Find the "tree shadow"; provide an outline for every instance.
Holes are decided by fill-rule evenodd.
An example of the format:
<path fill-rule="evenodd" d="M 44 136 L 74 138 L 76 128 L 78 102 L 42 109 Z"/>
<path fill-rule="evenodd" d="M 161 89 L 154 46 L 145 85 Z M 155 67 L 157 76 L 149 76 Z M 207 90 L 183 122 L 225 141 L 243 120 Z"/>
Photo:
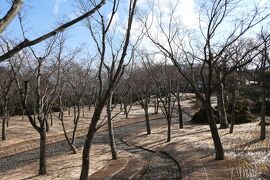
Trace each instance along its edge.
<path fill-rule="evenodd" d="M 257 143 L 263 140 L 259 139 L 261 138 L 257 138 L 252 140 L 248 142 L 246 142 L 246 143 L 239 146 L 236 148 L 241 148 L 252 145 L 253 144 Z"/>

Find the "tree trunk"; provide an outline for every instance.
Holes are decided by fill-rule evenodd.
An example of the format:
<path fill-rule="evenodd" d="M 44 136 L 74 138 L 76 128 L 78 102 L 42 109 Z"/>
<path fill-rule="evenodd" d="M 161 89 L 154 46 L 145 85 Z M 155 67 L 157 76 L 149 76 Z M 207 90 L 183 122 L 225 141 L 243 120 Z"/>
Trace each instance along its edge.
<path fill-rule="evenodd" d="M 8 108 L 7 107 L 7 112 L 6 123 L 6 127 L 9 127 L 9 124 L 10 116 Z"/>
<path fill-rule="evenodd" d="M 22 106 L 21 104 L 22 116 L 22 121 L 24 121 L 24 117 L 25 111 Z"/>
<path fill-rule="evenodd" d="M 2 140 L 6 140 L 6 127 L 8 116 L 8 110 L 6 100 L 4 100 L 3 116 L 2 125 Z"/>
<path fill-rule="evenodd" d="M 112 94 L 110 94 L 107 102 L 107 116 L 108 124 L 109 138 L 109 142 L 111 150 L 112 158 L 113 159 L 117 159 L 117 152 L 115 142 L 113 128 L 113 124 L 111 114 L 112 97 Z"/>
<path fill-rule="evenodd" d="M 5 115 L 2 119 L 2 140 L 6 140 L 6 131 L 5 133 L 6 130 L 5 129 L 6 123 L 6 119 Z"/>
<path fill-rule="evenodd" d="M 97 105 L 94 112 L 88 131 L 84 145 L 82 157 L 82 168 L 80 176 L 80 180 L 87 180 L 88 178 L 89 170 L 90 160 L 89 153 L 90 155 L 90 150 L 92 143 L 92 141 L 94 137 L 96 131 L 96 127 L 97 123 L 100 118 L 101 113 L 104 106 L 102 103 L 101 105 Z"/>
<path fill-rule="evenodd" d="M 53 121 L 52 112 L 50 110 L 50 114 L 49 112 L 50 116 L 51 123 L 50 124 L 52 127 L 53 125 Z M 59 116 L 60 116 L 60 115 L 59 114 Z"/>
<path fill-rule="evenodd" d="M 128 104 L 124 103 L 124 113 L 126 118 L 128 118 L 128 114 L 127 105 Z"/>
<path fill-rule="evenodd" d="M 77 114 L 76 111 L 76 105 L 74 108 L 74 126 L 73 131 L 71 144 L 72 142 L 73 146 L 75 144 L 76 134 L 78 124 L 80 116 L 80 102 L 77 106 Z"/>
<path fill-rule="evenodd" d="M 39 175 L 45 175 L 46 173 L 46 134 L 44 126 L 43 125 L 39 131 L 40 137 L 40 155 L 39 170 Z"/>
<path fill-rule="evenodd" d="M 123 105 L 121 100 L 120 105 L 120 111 L 124 110 L 123 109 Z"/>
<path fill-rule="evenodd" d="M 215 159 L 218 160 L 223 160 L 224 158 L 224 152 L 223 148 L 219 135 L 218 131 L 214 117 L 214 116 L 211 105 L 210 95 L 208 93 L 206 96 L 206 99 L 204 103 L 204 107 L 206 110 L 211 133 L 214 144 L 215 150 Z"/>
<path fill-rule="evenodd" d="M 261 129 L 260 138 L 261 140 L 265 140 L 266 136 L 266 124 L 265 119 L 266 105 L 265 101 L 266 97 L 266 90 L 263 86 L 262 98 L 261 111 L 261 123 L 260 121 Z"/>
<path fill-rule="evenodd" d="M 145 100 L 144 106 L 143 110 L 144 108 L 145 114 L 146 126 L 147 134 L 151 134 L 150 123 L 148 109 L 148 102 L 149 101 Z"/>
<path fill-rule="evenodd" d="M 49 125 L 47 117 L 45 121 L 46 127 L 46 132 L 49 132 Z"/>
<path fill-rule="evenodd" d="M 168 114 L 167 119 L 168 126 L 167 129 L 168 127 L 167 138 L 167 142 L 170 142 L 171 140 L 171 116 L 169 115 Z"/>
<path fill-rule="evenodd" d="M 83 119 L 85 117 L 84 104 L 83 102 L 82 107 Z"/>
<path fill-rule="evenodd" d="M 76 124 L 77 114 L 76 110 L 76 106 L 73 106 L 73 116 L 74 116 L 73 120 L 74 126 Z"/>
<path fill-rule="evenodd" d="M 231 119 L 230 120 L 231 122 L 230 129 L 229 133 L 233 133 L 234 126 L 235 122 L 235 112 L 236 98 L 236 91 L 234 90 L 233 89 L 232 96 L 231 111 L 231 116 L 230 114 Z"/>
<path fill-rule="evenodd" d="M 156 97 L 155 104 L 155 114 L 158 114 L 159 106 L 159 101 L 158 97 Z"/>
<path fill-rule="evenodd" d="M 218 108 L 220 123 L 220 127 L 221 129 L 225 129 L 228 128 L 228 124 L 226 111 L 224 99 L 224 91 L 223 84 L 221 84 L 217 89 L 217 100 Z"/>
<path fill-rule="evenodd" d="M 178 110 L 178 114 L 179 128 L 182 129 L 183 127 L 183 120 L 182 111 L 180 99 L 179 94 L 178 92 L 177 97 L 177 102 Z"/>
<path fill-rule="evenodd" d="M 65 128 L 64 121 L 63 122 L 64 118 L 64 113 L 60 111 L 60 118 L 59 118 L 61 122 L 64 133 L 65 138 L 73 153 L 76 154 L 77 152 L 76 147 L 71 143 L 69 139 Z"/>

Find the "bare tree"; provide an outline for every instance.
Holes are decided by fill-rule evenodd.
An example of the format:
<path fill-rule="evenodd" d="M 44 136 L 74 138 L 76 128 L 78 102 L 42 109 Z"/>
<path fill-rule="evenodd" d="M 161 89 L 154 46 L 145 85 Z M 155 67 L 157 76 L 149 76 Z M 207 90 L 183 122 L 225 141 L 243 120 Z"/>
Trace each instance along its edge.
<path fill-rule="evenodd" d="M 263 140 L 266 138 L 266 124 L 265 120 L 266 108 L 266 79 L 265 75 L 267 68 L 267 62 L 269 65 L 269 48 L 270 44 L 268 43 L 270 42 L 269 37 L 270 36 L 263 32 L 261 32 L 261 38 L 263 41 L 263 47 L 261 59 L 260 76 L 260 82 L 262 91 L 261 114 L 261 123 L 260 121 L 261 128 L 260 139 Z"/>
<path fill-rule="evenodd" d="M 77 128 L 80 117 L 83 97 L 84 96 L 88 80 L 89 81 L 91 81 L 87 78 L 89 77 L 90 66 L 88 65 L 89 66 L 85 69 L 82 68 L 84 67 L 76 66 L 80 69 L 75 69 L 75 72 L 66 72 L 67 74 L 66 76 L 67 80 L 71 86 L 71 87 L 74 91 L 73 101 L 75 101 L 74 108 L 74 115 L 73 113 L 74 119 L 74 125 L 71 143 L 74 145 L 75 141 Z M 73 66 L 74 68 L 74 64 L 72 64 L 71 67 Z"/>
<path fill-rule="evenodd" d="M 149 104 L 151 99 L 151 95 L 153 94 L 155 87 L 152 83 L 151 77 L 149 73 L 150 72 L 145 69 L 137 69 L 139 70 L 134 70 L 135 72 L 131 75 L 129 83 L 136 98 L 144 111 L 146 126 L 146 130 L 147 134 L 151 134 L 150 122 L 149 115 Z M 141 58 L 143 59 L 145 58 L 144 55 L 141 54 Z"/>
<path fill-rule="evenodd" d="M 4 17 L 0 19 L 0 34 L 7 28 L 10 23 L 15 17 L 17 15 L 23 4 L 23 0 L 13 0 L 12 3 L 11 7 L 10 8 L 4 16 Z"/>
<path fill-rule="evenodd" d="M 14 76 L 10 68 L 8 67 L 1 67 L 3 68 L 0 73 L 1 78 L 0 85 L 0 98 L 1 96 L 0 104 L 2 115 L 2 140 L 6 140 L 6 126 L 8 126 L 9 114 L 10 109 L 9 108 L 8 106 L 14 94 L 14 92 L 12 92 L 11 88 L 14 81 Z"/>
<path fill-rule="evenodd" d="M 36 67 L 32 75 L 29 79 L 24 79 L 20 72 L 20 66 L 13 62 L 17 62 L 14 59 L 10 60 L 10 63 L 15 76 L 15 80 L 20 94 L 21 104 L 31 124 L 35 130 L 39 132 L 40 138 L 40 155 L 39 174 L 42 175 L 46 174 L 46 124 L 49 114 L 51 106 L 54 100 L 56 91 L 58 86 L 59 74 L 59 70 L 58 66 L 62 65 L 60 60 L 53 62 L 50 70 L 47 72 L 45 72 L 44 65 L 52 51 L 55 40 L 52 40 L 45 49 L 45 53 L 39 58 L 32 49 L 32 52 L 36 61 Z M 29 85 L 32 79 L 32 87 L 34 90 L 35 99 L 35 103 L 34 115 L 32 115 L 31 111 L 27 104 L 28 95 L 29 89 Z M 20 59 L 20 65 L 26 59 L 24 58 L 29 58 L 29 53 L 22 56 L 16 57 Z M 50 77 L 54 74 L 56 74 L 56 78 L 54 82 L 51 82 L 49 77 Z M 37 113 L 37 121 L 35 117 Z M 22 85 L 21 80 L 24 84 Z"/>
<path fill-rule="evenodd" d="M 165 116 L 167 123 L 167 142 L 171 142 L 171 125 L 173 112 L 175 104 L 175 100 L 172 91 L 173 91 L 172 86 L 172 78 L 170 73 L 169 73 L 166 56 L 164 64 L 157 65 L 153 67 L 148 67 L 145 62 L 144 65 L 148 71 L 151 69 L 153 73 L 149 73 L 151 77 L 152 78 L 156 88 L 155 87 L 156 94 L 160 101 L 162 105 L 160 107 L 164 116 Z M 149 57 L 148 55 L 147 58 L 147 64 L 150 64 Z"/>
<path fill-rule="evenodd" d="M 111 15 L 108 20 L 105 20 L 104 15 L 100 12 L 98 12 L 97 20 L 98 19 L 96 26 L 93 25 L 94 22 L 88 19 L 87 24 L 98 51 L 98 57 L 100 62 L 98 68 L 99 93 L 97 99 L 96 106 L 89 127 L 84 145 L 82 159 L 82 168 L 81 172 L 80 179 L 85 180 L 88 178 L 89 166 L 90 160 L 89 155 L 92 142 L 94 136 L 96 132 L 96 127 L 101 115 L 103 109 L 106 103 L 111 96 L 114 89 L 124 72 L 124 70 L 128 62 L 125 62 L 126 57 L 129 45 L 131 29 L 133 18 L 135 12 L 137 0 L 132 0 L 129 2 L 128 17 L 126 29 L 126 32 L 118 50 L 115 51 L 115 46 L 108 46 L 113 48 L 109 48 L 110 50 L 106 49 L 107 45 L 111 43 L 107 40 L 115 36 L 109 36 L 111 24 L 119 3 L 119 0 L 114 0 L 112 3 L 112 8 Z M 109 80 L 105 85 L 103 79 L 102 74 L 104 67 L 110 73 Z M 106 62 L 106 52 L 111 50 L 112 55 L 110 62 Z M 118 57 L 115 52 L 120 52 Z M 94 29 L 99 28 L 101 29 Z"/>
<path fill-rule="evenodd" d="M 158 35 L 151 32 L 151 27 L 153 23 L 146 18 L 141 20 L 146 30 L 146 35 L 161 52 L 170 59 L 183 77 L 187 80 L 202 103 L 204 109 L 206 110 L 209 124 L 214 144 L 216 159 L 219 160 L 224 159 L 224 153 L 222 144 L 219 135 L 211 105 L 211 95 L 224 80 L 227 76 L 237 69 L 244 66 L 252 61 L 252 56 L 248 61 L 244 61 L 246 57 L 258 49 L 262 43 L 260 42 L 246 50 L 246 51 L 236 64 L 228 68 L 227 72 L 222 75 L 219 82 L 214 85 L 213 86 L 214 70 L 219 64 L 227 49 L 236 42 L 254 27 L 268 18 L 269 14 L 265 14 L 256 6 L 254 10 L 247 14 L 242 14 L 244 17 L 236 17 L 235 21 L 229 21 L 233 23 L 232 28 L 228 34 L 224 34 L 222 39 L 217 37 L 222 27 L 225 23 L 230 14 L 238 10 L 236 7 L 240 6 L 241 1 L 229 0 L 215 0 L 213 1 L 205 2 L 202 6 L 200 17 L 200 27 L 201 37 L 196 38 L 196 42 L 200 39 L 202 39 L 201 45 L 196 48 L 199 53 L 195 54 L 187 48 L 181 46 L 185 43 L 184 38 L 181 38 L 181 33 L 180 29 L 181 23 L 174 21 L 177 17 L 175 17 L 176 8 L 178 4 L 174 4 L 170 3 L 171 10 L 169 14 L 168 23 L 164 25 L 163 19 L 163 15 L 160 7 L 156 8 L 160 10 L 156 21 L 160 32 Z M 204 94 L 199 91 L 193 79 L 186 74 L 183 70 L 183 64 L 180 63 L 179 55 L 181 51 L 187 52 L 196 58 L 198 62 L 201 62 L 200 78 L 202 83 Z M 241 22 L 240 20 L 236 18 L 241 18 Z M 155 17 L 153 14 L 151 17 Z M 255 57 L 258 54 L 254 54 Z"/>
<path fill-rule="evenodd" d="M 218 109 L 220 121 L 220 127 L 221 129 L 225 129 L 229 127 L 228 124 L 226 109 L 225 105 L 225 101 L 224 82 L 221 82 L 220 85 L 217 86 L 217 99 Z M 222 65 L 216 68 L 217 80 L 218 82 L 222 80 L 221 79 L 226 70 L 225 71 L 226 65 L 226 54 L 224 58 L 222 56 Z"/>
<path fill-rule="evenodd" d="M 10 58 L 23 49 L 27 47 L 30 47 L 37 44 L 42 42 L 62 32 L 68 28 L 88 17 L 92 15 L 105 4 L 105 0 L 101 0 L 100 3 L 96 4 L 93 8 L 86 12 L 82 15 L 68 22 L 61 25 L 55 29 L 50 32 L 39 37 L 33 40 L 30 40 L 24 37 L 23 41 L 15 45 L 7 51 L 0 55 L 0 62 L 4 61 L 9 58 Z M 3 31 L 9 23 L 18 12 L 22 4 L 22 0 L 14 0 L 13 2 L 14 8 L 11 8 L 11 13 L 7 13 L 7 18 L 5 19 L 6 18 L 1 19 L 0 23 L 0 27 Z M 1 33 L 1 29 L 0 28 L 0 33 Z"/>

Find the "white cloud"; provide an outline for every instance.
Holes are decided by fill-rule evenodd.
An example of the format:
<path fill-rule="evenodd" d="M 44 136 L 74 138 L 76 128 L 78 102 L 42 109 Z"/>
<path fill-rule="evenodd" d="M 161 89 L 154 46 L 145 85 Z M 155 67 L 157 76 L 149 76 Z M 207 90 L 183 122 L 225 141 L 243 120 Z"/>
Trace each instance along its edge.
<path fill-rule="evenodd" d="M 64 3 L 68 1 L 66 0 L 54 0 L 53 12 L 55 16 L 57 16 L 59 12 L 59 7 Z"/>
<path fill-rule="evenodd" d="M 144 13 L 142 18 L 147 17 L 148 21 L 147 24 L 150 28 L 150 23 L 151 25 L 149 32 L 153 38 L 166 47 L 168 47 L 167 38 L 161 30 L 160 25 L 161 23 L 166 35 L 170 34 L 169 27 L 170 16 L 172 15 L 173 19 L 172 20 L 173 27 L 172 31 L 176 31 L 180 30 L 179 34 L 179 38 L 184 35 L 185 29 L 195 30 L 194 29 L 198 30 L 199 26 L 199 14 L 197 10 L 195 0 L 179 0 L 178 4 L 176 0 L 151 0 L 154 4 L 149 3 L 149 0 L 138 0 L 138 6 Z M 133 37 L 132 40 L 134 40 L 141 32 L 144 27 L 142 23 L 138 20 L 134 20 L 133 25 L 132 33 Z M 157 52 L 159 51 L 151 41 L 146 37 L 145 37 L 140 45 L 142 49 L 146 49 Z M 175 9 L 173 15 L 171 14 L 174 7 Z M 183 34 L 181 32 L 183 28 Z M 180 44 L 181 39 L 179 39 Z"/>
<path fill-rule="evenodd" d="M 173 8 L 175 8 L 175 10 L 173 16 L 175 21 L 180 21 L 181 23 L 189 28 L 196 28 L 193 26 L 198 26 L 198 18 L 199 14 L 196 5 L 195 0 L 154 0 L 154 5 L 153 7 L 155 16 L 159 16 L 160 12 L 162 14 L 162 18 L 165 23 L 168 20 L 171 13 Z M 150 7 L 149 6 L 149 0 L 139 0 L 139 5 L 138 3 L 139 8 L 145 9 L 146 11 L 146 6 Z M 149 15 L 152 12 L 148 11 Z"/>
<path fill-rule="evenodd" d="M 190 27 L 198 26 L 198 13 L 196 9 L 196 5 L 194 0 L 182 0 L 179 5 L 179 12 L 181 19 L 182 23 L 187 26 Z"/>

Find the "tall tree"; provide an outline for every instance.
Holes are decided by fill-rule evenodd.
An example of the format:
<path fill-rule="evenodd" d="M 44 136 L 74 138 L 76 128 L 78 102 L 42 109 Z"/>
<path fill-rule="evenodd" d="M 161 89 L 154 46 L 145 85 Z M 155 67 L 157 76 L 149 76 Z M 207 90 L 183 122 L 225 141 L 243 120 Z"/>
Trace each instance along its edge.
<path fill-rule="evenodd" d="M 15 78 L 14 77 L 13 73 L 10 68 L 11 67 L 2 67 L 2 69 L 0 72 L 1 79 L 0 82 L 0 98 L 1 96 L 0 104 L 2 120 L 2 140 L 6 140 L 6 127 L 8 123 L 9 117 L 9 111 L 10 111 L 9 107 L 8 107 L 12 97 L 14 94 L 13 90 L 11 89 Z"/>
<path fill-rule="evenodd" d="M 212 79 L 215 77 L 214 70 L 219 64 L 227 49 L 255 27 L 255 26 L 269 18 L 269 12 L 259 9 L 257 6 L 248 13 L 240 13 L 242 15 L 229 20 L 234 23 L 229 30 L 223 33 L 223 27 L 227 25 L 230 15 L 236 12 L 239 12 L 239 7 L 242 5 L 243 1 L 230 0 L 215 0 L 202 2 L 199 19 L 200 25 L 200 32 L 193 34 L 196 36 L 195 41 L 191 43 L 193 47 L 197 47 L 195 53 L 185 46 L 186 41 L 181 30 L 181 22 L 174 20 L 178 19 L 177 12 L 178 1 L 169 3 L 170 8 L 168 17 L 166 17 L 166 24 L 164 21 L 164 14 L 161 7 L 154 5 L 151 6 L 152 11 L 151 18 L 140 18 L 145 28 L 146 35 L 152 42 L 162 53 L 169 58 L 178 70 L 181 75 L 187 80 L 202 103 L 203 108 L 206 110 L 215 150 L 215 156 L 218 161 L 224 159 L 224 152 L 215 120 L 211 104 L 211 95 L 224 80 L 228 75 L 237 69 L 244 66 L 252 61 L 252 57 L 247 61 L 242 61 L 249 55 L 258 49 L 263 43 L 259 42 L 254 46 L 250 46 L 239 60 L 234 66 L 229 67 L 226 73 L 224 73 L 218 82 L 214 84 Z M 179 54 L 184 51 L 195 57 L 197 62 L 201 64 L 200 75 L 201 82 L 204 93 L 200 92 L 193 79 L 185 73 L 182 59 L 179 59 Z M 154 27 L 156 31 L 152 31 Z M 158 31 L 158 35 L 154 33 Z M 222 37 L 218 36 L 222 33 Z M 152 17 L 157 17 L 156 19 Z"/>
<path fill-rule="evenodd" d="M 88 179 L 89 167 L 90 159 L 89 155 L 93 139 L 96 132 L 96 127 L 101 115 L 103 109 L 106 103 L 111 96 L 112 93 L 124 72 L 125 68 L 129 62 L 126 62 L 126 58 L 130 41 L 131 30 L 133 19 L 135 12 L 137 0 L 130 0 L 129 5 L 127 20 L 126 31 L 120 45 L 119 49 L 115 51 L 116 47 L 112 45 L 114 44 L 109 45 L 111 41 L 114 36 L 113 32 L 110 37 L 111 27 L 114 16 L 118 8 L 119 2 L 118 0 L 111 1 L 112 8 L 111 15 L 107 21 L 101 11 L 98 12 L 97 19 L 93 20 L 88 19 L 87 24 L 88 28 L 95 43 L 98 53 L 98 60 L 100 61 L 98 69 L 99 93 L 94 112 L 89 126 L 84 145 L 82 159 L 82 168 L 81 172 L 80 179 L 84 180 Z M 104 68 L 109 72 L 109 80 L 104 83 L 104 79 L 102 75 Z M 108 50 L 111 56 L 110 61 L 106 61 L 108 54 Z M 120 56 L 117 56 L 116 52 L 120 52 L 117 54 Z M 95 25 L 92 23 L 97 22 Z M 119 40 L 119 38 L 116 39 Z"/>
<path fill-rule="evenodd" d="M 261 38 L 263 41 L 263 48 L 261 58 L 260 77 L 260 83 L 262 91 L 261 104 L 261 123 L 260 121 L 261 128 L 260 139 L 263 140 L 266 138 L 266 124 L 265 120 L 266 108 L 266 91 L 267 93 L 266 84 L 266 76 L 265 76 L 267 68 L 267 63 L 269 63 L 269 49 L 270 43 L 269 45 L 270 39 L 269 41 L 270 36 L 263 32 L 261 32 Z"/>
<path fill-rule="evenodd" d="M 61 59 L 51 64 L 50 70 L 46 71 L 44 67 L 46 61 L 54 48 L 53 43 L 54 45 L 55 40 L 52 40 L 45 49 L 44 54 L 40 57 L 37 56 L 33 49 L 32 51 L 34 58 L 33 58 L 36 62 L 36 67 L 29 78 L 25 78 L 21 73 L 21 69 L 20 68 L 14 59 L 10 60 L 10 63 L 15 76 L 15 79 L 20 95 L 21 104 L 31 124 L 35 130 L 39 133 L 40 137 L 39 174 L 42 175 L 46 174 L 46 125 L 48 118 L 51 106 L 54 100 L 56 91 L 57 91 L 59 79 L 59 67 L 57 67 L 61 65 Z M 34 96 L 35 101 L 34 103 L 35 107 L 33 112 L 28 105 L 29 86 L 32 85 Z M 15 57 L 20 60 L 19 65 L 22 65 L 25 58 L 29 58 L 29 53 Z M 56 75 L 56 78 L 54 82 L 50 81 L 50 77 L 54 75 Z M 37 116 L 37 121 L 36 118 L 36 114 Z"/>
<path fill-rule="evenodd" d="M 150 120 L 149 117 L 149 104 L 151 99 L 151 95 L 153 94 L 155 87 L 152 83 L 150 72 L 145 69 L 138 68 L 138 69 L 133 70 L 136 71 L 131 75 L 130 79 L 129 84 L 131 87 L 133 92 L 136 97 L 137 100 L 141 106 L 143 108 L 144 112 L 146 127 L 146 132 L 147 134 L 151 134 Z M 143 53 L 139 53 L 141 54 L 140 56 L 142 60 L 143 62 L 145 58 L 143 54 Z"/>

